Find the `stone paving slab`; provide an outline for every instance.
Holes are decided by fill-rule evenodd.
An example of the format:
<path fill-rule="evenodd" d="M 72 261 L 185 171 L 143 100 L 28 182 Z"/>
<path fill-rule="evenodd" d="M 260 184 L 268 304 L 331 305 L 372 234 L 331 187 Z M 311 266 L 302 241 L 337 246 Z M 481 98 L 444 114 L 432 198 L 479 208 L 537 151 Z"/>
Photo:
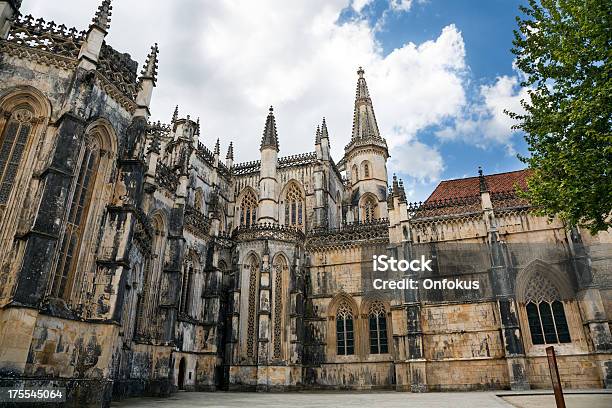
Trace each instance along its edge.
<path fill-rule="evenodd" d="M 568 408 L 608 408 L 612 407 L 612 394 L 590 394 L 585 393 L 581 394 L 568 394 L 563 397 Z M 515 407 L 520 408 L 530 408 L 534 407 L 541 408 L 556 408 L 555 400 L 553 395 L 522 395 L 518 396 L 505 396 L 501 398 L 510 403 Z"/>
<path fill-rule="evenodd" d="M 217 392 L 211 393 L 189 392 L 180 392 L 169 398 L 139 398 L 126 400 L 119 403 L 113 403 L 112 407 L 190 408 L 197 407 L 226 407 L 231 408 L 238 407 L 299 408 L 303 407 L 314 408 L 356 407 L 371 408 L 439 408 L 510 408 L 514 407 L 498 397 L 492 392 L 465 392 L 427 393 L 417 394 L 394 392 L 370 392 L 366 393 L 352 392 L 253 393 Z"/>

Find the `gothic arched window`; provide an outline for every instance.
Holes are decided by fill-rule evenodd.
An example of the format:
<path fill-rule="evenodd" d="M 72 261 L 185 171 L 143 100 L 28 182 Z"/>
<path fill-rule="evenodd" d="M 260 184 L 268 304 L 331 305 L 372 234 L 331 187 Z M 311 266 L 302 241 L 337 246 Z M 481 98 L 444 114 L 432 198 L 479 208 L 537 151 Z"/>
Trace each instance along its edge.
<path fill-rule="evenodd" d="M 287 191 L 285 199 L 285 224 L 296 227 L 301 227 L 303 224 L 303 198 L 301 192 L 299 188 L 295 183 L 291 183 Z"/>
<path fill-rule="evenodd" d="M 250 226 L 255 224 L 257 219 L 257 205 L 258 207 L 257 199 L 254 193 L 250 189 L 242 199 L 240 206 L 240 226 Z"/>
<path fill-rule="evenodd" d="M 354 339 L 353 316 L 352 310 L 346 301 L 342 301 L 337 310 L 336 317 L 336 332 L 337 354 L 340 355 L 354 355 Z"/>
<path fill-rule="evenodd" d="M 352 177 L 353 183 L 355 183 L 359 180 L 359 176 L 358 169 L 357 165 L 353 165 L 352 168 Z"/>
<path fill-rule="evenodd" d="M 68 299 L 71 292 L 78 261 L 78 257 L 85 226 L 100 156 L 100 147 L 97 138 L 88 136 L 85 142 L 80 164 L 75 172 L 75 180 L 65 225 L 65 231 L 60 244 L 57 264 L 51 287 L 52 296 Z"/>
<path fill-rule="evenodd" d="M 19 165 L 26 147 L 27 141 L 33 127 L 34 114 L 28 109 L 24 108 L 18 108 L 12 112 L 3 132 L 0 144 L 0 206 L 7 203 Z"/>
<path fill-rule="evenodd" d="M 370 222 L 376 219 L 377 202 L 375 198 L 371 195 L 367 197 L 366 198 L 363 203 L 363 220 L 366 222 Z"/>
<path fill-rule="evenodd" d="M 376 301 L 371 304 L 369 311 L 369 324 L 370 346 L 370 354 L 383 354 L 388 353 L 387 324 L 386 319 L 386 313 L 384 305 L 380 301 Z"/>
<path fill-rule="evenodd" d="M 370 176 L 370 165 L 368 161 L 364 161 L 362 166 L 363 166 L 364 179 L 365 178 L 369 178 Z"/>
<path fill-rule="evenodd" d="M 531 337 L 533 345 L 544 344 L 569 343 L 571 340 L 567 321 L 564 308 L 559 291 L 542 273 L 535 275 L 531 281 L 525 297 L 525 304 Z"/>

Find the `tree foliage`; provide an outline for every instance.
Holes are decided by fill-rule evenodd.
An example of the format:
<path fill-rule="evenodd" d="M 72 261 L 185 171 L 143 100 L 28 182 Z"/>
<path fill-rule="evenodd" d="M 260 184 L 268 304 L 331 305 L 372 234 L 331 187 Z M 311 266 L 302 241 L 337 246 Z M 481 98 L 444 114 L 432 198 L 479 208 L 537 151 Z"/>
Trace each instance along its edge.
<path fill-rule="evenodd" d="M 525 113 L 507 112 L 518 123 L 514 128 L 524 131 L 530 153 L 529 157 L 520 157 L 533 171 L 524 195 L 546 215 L 550 217 L 557 215 L 568 225 L 579 225 L 587 227 L 594 233 L 612 227 L 612 68 L 610 62 L 612 54 L 612 2 L 608 0 L 528 0 L 528 5 L 519 7 L 524 16 L 517 17 L 518 29 L 514 31 L 513 52 L 516 56 L 516 65 L 525 75 L 521 85 L 529 88 L 530 100 L 521 101 Z"/>

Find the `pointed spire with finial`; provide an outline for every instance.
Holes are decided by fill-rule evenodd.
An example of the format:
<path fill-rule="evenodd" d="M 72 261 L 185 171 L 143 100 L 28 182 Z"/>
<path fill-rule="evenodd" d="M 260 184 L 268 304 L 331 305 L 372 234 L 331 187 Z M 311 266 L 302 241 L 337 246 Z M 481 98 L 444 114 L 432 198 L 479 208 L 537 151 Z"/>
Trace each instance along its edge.
<path fill-rule="evenodd" d="M 483 171 L 481 166 L 478 167 L 479 180 L 480 192 L 483 193 L 488 191 L 488 186 L 486 180 L 484 176 Z"/>
<path fill-rule="evenodd" d="M 220 153 L 220 143 L 219 138 L 217 138 L 214 149 L 214 155 L 219 155 Z"/>
<path fill-rule="evenodd" d="M 92 23 L 96 25 L 103 30 L 106 31 L 110 28 L 110 18 L 112 14 L 112 9 L 111 0 L 103 0 L 97 10 L 93 19 L 92 18 Z"/>
<path fill-rule="evenodd" d="M 148 79 L 152 80 L 154 86 L 155 86 L 157 77 L 158 61 L 158 56 L 159 50 L 158 45 L 156 42 L 151 48 L 151 50 L 147 57 L 142 69 L 140 78 L 141 82 L 144 79 Z"/>
<path fill-rule="evenodd" d="M 177 104 L 176 106 L 172 116 L 171 123 L 174 124 L 178 119 L 179 110 L 179 106 Z"/>
<path fill-rule="evenodd" d="M 317 125 L 315 136 L 315 145 L 317 145 L 321 143 L 321 134 L 320 127 L 321 126 Z"/>
<path fill-rule="evenodd" d="M 277 131 L 276 126 L 275 119 L 272 106 L 269 107 L 269 113 L 267 117 L 264 131 L 263 136 L 261 143 L 260 150 L 262 150 L 267 147 L 275 148 L 278 153 L 279 147 Z"/>
<path fill-rule="evenodd" d="M 229 145 L 228 150 L 226 155 L 226 159 L 231 160 L 235 159 L 234 158 L 233 142 L 230 142 Z"/>
<path fill-rule="evenodd" d="M 161 146 L 160 135 L 157 131 L 153 133 L 153 137 L 148 148 L 148 152 L 151 153 L 159 154 L 161 150 Z"/>
<path fill-rule="evenodd" d="M 352 139 L 381 139 L 374 112 L 372 103 L 366 81 L 364 77 L 365 72 L 361 66 L 357 71 L 358 79 L 356 90 L 356 95 L 354 107 L 354 113 L 352 135 Z"/>
<path fill-rule="evenodd" d="M 327 139 L 329 138 L 327 126 L 325 117 L 324 116 L 322 120 L 321 131 L 321 139 Z"/>

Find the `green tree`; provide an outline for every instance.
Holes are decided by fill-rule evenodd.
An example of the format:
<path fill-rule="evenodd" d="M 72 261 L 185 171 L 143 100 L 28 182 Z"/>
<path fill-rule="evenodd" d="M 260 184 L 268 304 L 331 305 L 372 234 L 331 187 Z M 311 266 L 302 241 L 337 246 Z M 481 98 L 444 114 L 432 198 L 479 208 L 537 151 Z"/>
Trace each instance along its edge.
<path fill-rule="evenodd" d="M 516 64 L 525 75 L 521 85 L 529 88 L 530 100 L 522 100 L 524 113 L 506 112 L 518 122 L 515 128 L 524 131 L 530 153 L 529 157 L 518 157 L 533 170 L 524 196 L 541 209 L 540 213 L 551 217 L 556 215 L 569 225 L 585 226 L 593 233 L 612 227 L 612 68 L 610 61 L 612 54 L 612 2 L 608 0 L 528 0 L 528 5 L 519 7 L 524 16 L 517 17 L 518 29 L 514 31 L 513 52 L 516 56 Z"/>

